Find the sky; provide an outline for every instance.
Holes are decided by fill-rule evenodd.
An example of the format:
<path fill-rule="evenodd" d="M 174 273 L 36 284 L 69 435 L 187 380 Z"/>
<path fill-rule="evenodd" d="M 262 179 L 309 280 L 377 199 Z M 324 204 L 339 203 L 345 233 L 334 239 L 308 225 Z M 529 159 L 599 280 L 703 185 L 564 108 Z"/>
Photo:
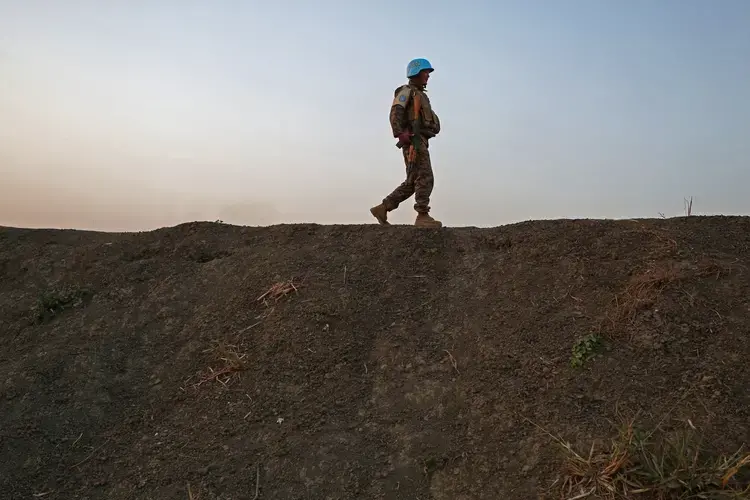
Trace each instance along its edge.
<path fill-rule="evenodd" d="M 397 1 L 109 0 L 0 0 L 0 225 L 127 231 L 147 230 L 195 220 L 217 220 L 244 225 L 308 222 L 349 224 L 376 223 L 368 211 L 405 179 L 403 160 L 391 133 L 388 116 L 395 88 L 406 82 L 405 68 L 410 59 L 424 56 L 436 67 L 427 90 L 443 130 L 429 145 L 436 183 L 431 200 L 432 215 L 448 226 L 496 226 L 530 219 L 670 217 L 684 215 L 684 198 L 693 196 L 693 214 L 748 214 L 750 209 L 750 5 L 747 0 L 639 0 Z M 394 223 L 412 224 L 415 216 L 412 198 L 389 216 Z"/>

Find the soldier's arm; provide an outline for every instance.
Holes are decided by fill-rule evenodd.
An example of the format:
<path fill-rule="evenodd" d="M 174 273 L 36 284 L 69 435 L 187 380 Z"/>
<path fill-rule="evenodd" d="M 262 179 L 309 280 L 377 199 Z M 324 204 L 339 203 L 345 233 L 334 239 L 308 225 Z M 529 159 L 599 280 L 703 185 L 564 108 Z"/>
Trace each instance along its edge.
<path fill-rule="evenodd" d="M 406 111 L 406 107 L 409 101 L 411 90 L 408 86 L 404 86 L 396 90 L 390 112 L 390 122 L 394 138 L 397 137 L 404 132 L 403 124 L 405 123 Z"/>
<path fill-rule="evenodd" d="M 393 133 L 393 137 L 397 137 L 405 131 L 402 126 L 404 122 L 406 111 L 405 107 L 398 105 L 392 105 L 390 112 L 390 123 Z"/>

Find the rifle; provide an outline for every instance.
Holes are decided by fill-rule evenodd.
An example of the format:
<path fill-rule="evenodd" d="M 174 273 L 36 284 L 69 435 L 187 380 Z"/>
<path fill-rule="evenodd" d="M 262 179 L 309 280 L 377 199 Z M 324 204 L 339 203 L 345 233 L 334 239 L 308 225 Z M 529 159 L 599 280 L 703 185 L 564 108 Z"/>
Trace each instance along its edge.
<path fill-rule="evenodd" d="M 407 176 L 413 168 L 416 157 L 417 149 L 415 146 L 415 140 L 421 140 L 419 126 L 420 121 L 421 99 L 419 93 L 415 93 L 413 100 L 413 118 L 411 121 L 411 131 L 413 134 L 410 143 L 407 158 Z M 396 145 L 397 148 L 401 149 L 404 145 L 399 141 Z"/>

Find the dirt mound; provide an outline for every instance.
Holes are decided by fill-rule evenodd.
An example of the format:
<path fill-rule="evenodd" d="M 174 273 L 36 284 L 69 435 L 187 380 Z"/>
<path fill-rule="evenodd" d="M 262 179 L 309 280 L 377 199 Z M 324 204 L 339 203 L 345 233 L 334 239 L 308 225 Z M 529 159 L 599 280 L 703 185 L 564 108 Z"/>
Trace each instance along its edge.
<path fill-rule="evenodd" d="M 733 453 L 750 439 L 750 217 L 692 217 L 676 219 L 627 221 L 535 221 L 490 229 L 460 228 L 421 231 L 410 227 L 283 225 L 260 229 L 199 222 L 135 234 L 0 228 L 0 498 L 89 499 L 536 499 L 545 491 L 598 492 L 617 478 L 578 476 L 570 454 L 552 436 L 581 451 L 578 467 L 592 466 L 591 444 L 614 436 L 618 419 L 635 417 L 643 429 L 698 431 L 712 457 Z M 635 463 L 614 453 L 608 465 L 633 468 Z M 741 481 L 741 469 L 724 466 L 728 483 Z"/>

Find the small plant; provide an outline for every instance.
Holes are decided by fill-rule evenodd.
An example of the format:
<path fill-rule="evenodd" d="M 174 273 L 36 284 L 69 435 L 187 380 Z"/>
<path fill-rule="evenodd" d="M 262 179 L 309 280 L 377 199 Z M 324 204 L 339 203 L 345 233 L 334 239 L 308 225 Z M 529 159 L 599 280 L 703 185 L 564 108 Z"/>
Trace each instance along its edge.
<path fill-rule="evenodd" d="M 50 320 L 66 310 L 81 306 L 90 300 L 94 293 L 89 290 L 73 288 L 63 288 L 58 290 L 48 290 L 41 294 L 37 301 L 37 304 L 35 309 L 37 322 L 42 323 Z"/>
<path fill-rule="evenodd" d="M 589 359 L 595 355 L 597 350 L 601 344 L 601 337 L 594 333 L 592 333 L 580 339 L 575 343 L 572 349 L 572 353 L 570 363 L 572 367 L 577 368 L 582 367 Z"/>

